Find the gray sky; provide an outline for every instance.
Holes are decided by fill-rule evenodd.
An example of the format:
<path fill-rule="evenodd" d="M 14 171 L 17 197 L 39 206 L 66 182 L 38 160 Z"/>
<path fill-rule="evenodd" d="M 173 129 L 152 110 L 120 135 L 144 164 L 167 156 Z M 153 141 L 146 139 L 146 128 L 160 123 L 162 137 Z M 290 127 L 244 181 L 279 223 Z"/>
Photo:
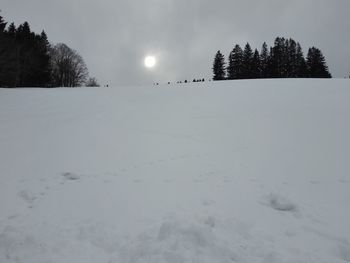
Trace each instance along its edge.
<path fill-rule="evenodd" d="M 326 58 L 330 70 L 334 77 L 342 77 L 350 75 L 350 0 L 344 0 L 262 0 L 109 0 L 1 0 L 2 16 L 9 22 L 13 21 L 16 25 L 28 21 L 33 31 L 39 32 L 43 29 L 47 32 L 49 40 L 53 43 L 63 42 L 80 53 L 87 64 L 90 74 L 98 79 L 101 84 L 118 85 L 150 84 L 156 81 L 163 82 L 197 78 L 211 78 L 212 61 L 218 48 L 227 56 L 236 43 L 243 45 L 248 41 L 253 48 L 260 48 L 264 40 L 271 46 L 276 36 L 290 37 L 300 42 L 306 55 L 308 47 L 315 46 L 321 49 Z M 144 67 L 143 60 L 147 54 L 155 55 L 158 61 L 157 66 L 151 70 Z"/>

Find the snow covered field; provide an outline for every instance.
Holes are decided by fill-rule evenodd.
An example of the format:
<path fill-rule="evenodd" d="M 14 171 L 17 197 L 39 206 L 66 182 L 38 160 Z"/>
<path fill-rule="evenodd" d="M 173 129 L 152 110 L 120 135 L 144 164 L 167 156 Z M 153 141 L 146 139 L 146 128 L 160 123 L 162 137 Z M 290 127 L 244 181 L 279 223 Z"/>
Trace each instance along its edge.
<path fill-rule="evenodd" d="M 233 81 L 128 88 L 40 89 L 0 89 L 0 262 L 47 263 L 101 263 L 196 263 L 261 262 L 265 263 L 296 262 L 334 263 L 350 262 L 350 80 L 312 80 L 267 80 Z"/>

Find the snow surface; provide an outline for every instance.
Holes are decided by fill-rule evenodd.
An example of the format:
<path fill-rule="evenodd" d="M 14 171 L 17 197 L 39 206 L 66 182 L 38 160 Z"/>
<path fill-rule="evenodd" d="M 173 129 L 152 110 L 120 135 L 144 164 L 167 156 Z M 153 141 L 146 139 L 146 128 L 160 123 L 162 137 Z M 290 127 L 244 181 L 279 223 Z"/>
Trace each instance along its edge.
<path fill-rule="evenodd" d="M 69 262 L 80 263 L 98 262 L 117 263 L 164 262 L 168 263 L 287 262 L 350 262 L 350 80 L 268 80 L 232 81 L 149 87 L 121 88 L 47 89 L 0 89 L 0 262 L 51 263 Z"/>

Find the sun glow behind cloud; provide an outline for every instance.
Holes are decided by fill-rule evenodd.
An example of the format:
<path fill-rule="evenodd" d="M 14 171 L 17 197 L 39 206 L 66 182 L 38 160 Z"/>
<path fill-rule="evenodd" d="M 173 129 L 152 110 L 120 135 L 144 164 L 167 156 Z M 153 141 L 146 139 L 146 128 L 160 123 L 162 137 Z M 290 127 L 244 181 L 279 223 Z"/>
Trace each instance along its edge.
<path fill-rule="evenodd" d="M 155 56 L 146 56 L 144 60 L 144 64 L 146 68 L 151 68 L 155 67 L 155 66 L 157 62 Z"/>

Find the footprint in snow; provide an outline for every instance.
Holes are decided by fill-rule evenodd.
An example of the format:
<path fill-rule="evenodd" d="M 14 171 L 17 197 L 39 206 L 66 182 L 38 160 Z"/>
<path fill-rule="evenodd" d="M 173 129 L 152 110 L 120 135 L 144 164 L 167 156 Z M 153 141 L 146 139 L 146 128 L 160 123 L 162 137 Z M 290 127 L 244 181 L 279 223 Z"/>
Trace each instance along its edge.
<path fill-rule="evenodd" d="M 66 172 L 62 174 L 63 177 L 68 180 L 79 180 L 80 178 L 81 177 L 77 174 L 69 172 Z"/>
<path fill-rule="evenodd" d="M 297 210 L 297 206 L 292 202 L 286 198 L 282 196 L 275 194 L 270 194 L 267 198 L 267 203 L 269 206 L 275 210 L 285 212 L 296 212 Z"/>
<path fill-rule="evenodd" d="M 15 218 L 19 217 L 19 214 L 15 214 L 8 216 L 7 219 L 10 220 L 17 219 Z"/>
<path fill-rule="evenodd" d="M 34 202 L 37 198 L 37 196 L 32 193 L 29 192 L 25 190 L 23 190 L 19 192 L 18 195 L 24 200 L 28 203 L 30 203 L 30 204 Z"/>
<path fill-rule="evenodd" d="M 350 262 L 350 246 L 348 245 L 342 244 L 338 244 L 337 248 L 338 252 L 337 250 L 338 254 L 337 252 L 339 258 L 345 261 Z"/>

